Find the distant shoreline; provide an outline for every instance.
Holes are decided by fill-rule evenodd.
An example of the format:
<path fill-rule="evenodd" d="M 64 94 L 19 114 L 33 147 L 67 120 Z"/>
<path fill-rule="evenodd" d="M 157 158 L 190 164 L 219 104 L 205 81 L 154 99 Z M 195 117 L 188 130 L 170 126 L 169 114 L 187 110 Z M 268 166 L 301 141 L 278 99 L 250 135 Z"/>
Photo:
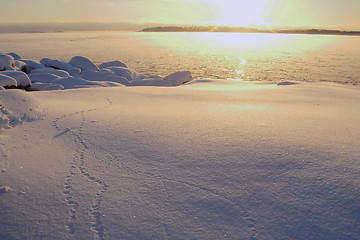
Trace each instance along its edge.
<path fill-rule="evenodd" d="M 225 27 L 209 26 L 195 26 L 191 27 L 169 26 L 162 27 L 157 27 L 145 28 L 139 31 L 142 32 L 206 32 L 239 33 L 267 33 L 290 34 L 301 34 L 324 35 L 341 35 L 360 36 L 360 31 L 343 31 L 339 30 L 317 29 L 291 29 L 269 30 L 265 30 L 253 28 L 235 27 L 231 27 L 223 26 Z"/>

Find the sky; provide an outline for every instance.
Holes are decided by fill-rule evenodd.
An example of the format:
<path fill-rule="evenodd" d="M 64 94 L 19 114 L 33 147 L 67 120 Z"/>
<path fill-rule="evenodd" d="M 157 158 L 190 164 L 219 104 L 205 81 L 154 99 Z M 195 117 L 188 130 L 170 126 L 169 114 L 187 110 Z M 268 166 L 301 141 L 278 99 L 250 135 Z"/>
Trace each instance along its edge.
<path fill-rule="evenodd" d="M 87 22 L 127 22 L 139 24 L 151 23 L 155 24 L 198 25 L 202 24 L 211 25 L 228 25 L 254 27 L 262 26 L 270 28 L 285 27 L 299 27 L 332 28 L 347 30 L 360 30 L 360 0 L 1 0 L 0 24 L 20 23 Z"/>

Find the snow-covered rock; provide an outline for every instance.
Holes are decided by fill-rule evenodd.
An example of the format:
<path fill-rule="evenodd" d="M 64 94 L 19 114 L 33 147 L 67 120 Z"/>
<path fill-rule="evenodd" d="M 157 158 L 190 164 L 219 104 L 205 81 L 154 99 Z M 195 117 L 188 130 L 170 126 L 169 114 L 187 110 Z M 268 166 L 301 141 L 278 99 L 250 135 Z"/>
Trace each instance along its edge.
<path fill-rule="evenodd" d="M 63 61 L 55 60 L 47 58 L 44 58 L 40 60 L 40 63 L 46 66 L 46 67 L 50 67 L 56 69 L 64 70 L 67 71 L 74 68 L 73 66 L 68 63 L 67 63 Z"/>
<path fill-rule="evenodd" d="M 22 58 L 21 56 L 15 53 L 11 52 L 5 54 L 12 56 L 14 59 L 14 60 L 18 60 Z"/>
<path fill-rule="evenodd" d="M 115 75 L 113 72 L 107 69 L 102 69 L 104 70 L 96 71 L 85 71 L 81 74 L 81 78 L 92 81 L 110 81 L 119 83 L 125 85 L 129 85 L 129 80 L 128 82 L 127 78 Z"/>
<path fill-rule="evenodd" d="M 36 69 L 41 69 L 46 67 L 42 64 L 34 61 L 21 59 L 20 61 L 25 63 L 26 64 L 21 67 L 21 69 L 22 71 L 28 74 L 32 72 L 32 71 Z"/>
<path fill-rule="evenodd" d="M 62 90 L 65 88 L 61 85 L 57 84 L 48 83 L 36 82 L 38 83 L 33 83 L 31 87 L 28 89 L 31 91 L 39 91 L 56 90 Z"/>
<path fill-rule="evenodd" d="M 105 81 L 92 81 L 86 80 L 82 78 L 76 77 L 65 77 L 63 78 L 58 78 L 51 82 L 53 84 L 57 84 L 61 85 L 66 89 L 82 88 L 87 87 L 108 87 L 121 86 L 125 86 L 123 85 L 115 82 Z"/>
<path fill-rule="evenodd" d="M 36 63 L 40 63 L 38 62 L 33 60 L 25 59 L 19 59 L 19 61 L 21 61 L 27 64 L 30 63 L 35 62 Z"/>
<path fill-rule="evenodd" d="M 172 86 L 178 86 L 187 82 L 191 81 L 192 79 L 192 75 L 190 71 L 178 71 L 180 72 L 176 72 L 169 75 L 164 78 L 167 81 L 171 82 Z"/>
<path fill-rule="evenodd" d="M 70 68 L 72 69 L 68 69 L 67 71 L 70 75 L 75 77 L 81 74 L 81 69 L 77 68 Z"/>
<path fill-rule="evenodd" d="M 79 56 L 73 57 L 68 63 L 63 61 L 47 58 L 43 58 L 38 62 L 31 60 L 21 58 L 17 53 L 0 54 L 0 69 L 6 72 L 1 78 L 0 86 L 5 88 L 18 87 L 36 91 L 48 89 L 49 90 L 55 89 L 56 90 L 62 89 L 90 87 L 132 86 L 177 86 L 183 84 L 192 80 L 191 73 L 187 71 L 174 73 L 164 78 L 159 76 L 144 76 L 129 68 L 122 61 L 112 61 L 101 63 L 98 68 L 92 61 L 85 57 Z M 33 87 L 29 87 L 34 83 Z"/>
<path fill-rule="evenodd" d="M 33 69 L 35 70 L 31 71 L 31 74 L 40 73 L 48 73 L 59 76 L 60 77 L 68 77 L 70 76 L 69 73 L 63 70 L 56 69 L 50 68 L 42 68 L 40 69 Z"/>
<path fill-rule="evenodd" d="M 1 73 L 0 74 L 0 86 L 5 87 L 17 87 L 17 81 L 13 78 L 9 76 L 5 75 Z"/>
<path fill-rule="evenodd" d="M 121 67 L 128 68 L 128 66 L 122 62 L 120 61 L 109 61 L 111 62 L 106 62 L 99 65 L 99 68 L 102 69 L 108 68 L 111 67 Z"/>
<path fill-rule="evenodd" d="M 27 88 L 31 86 L 31 82 L 28 76 L 28 75 L 23 72 L 19 71 L 4 71 L 0 74 L 6 75 L 13 78 L 17 81 L 17 85 L 18 87 Z"/>
<path fill-rule="evenodd" d="M 82 56 L 74 56 L 69 62 L 69 64 L 76 68 L 78 68 L 82 70 L 83 71 L 90 70 L 95 71 L 99 71 L 99 68 L 90 60 L 89 59 Z"/>
<path fill-rule="evenodd" d="M 9 70 L 14 70 L 14 65 L 15 67 L 14 62 L 15 61 L 14 58 L 10 55 L 4 54 L 0 54 L 0 71 Z"/>
<path fill-rule="evenodd" d="M 182 71 L 180 72 L 176 72 L 167 76 L 167 77 L 163 78 L 159 76 L 151 76 L 147 77 L 143 76 L 140 76 L 130 82 L 130 86 L 162 86 L 167 87 L 174 86 L 178 86 L 192 80 L 191 72 L 187 71 Z"/>
<path fill-rule="evenodd" d="M 115 76 L 111 71 L 107 70 L 101 70 L 99 71 L 83 71 L 80 76 L 82 78 L 88 80 L 98 81 L 99 80 L 107 80 L 111 75 L 114 76 Z"/>
<path fill-rule="evenodd" d="M 14 62 L 14 66 L 16 69 L 20 69 L 27 64 L 19 60 L 15 60 Z"/>
<path fill-rule="evenodd" d="M 37 82 L 45 83 L 49 83 L 58 78 L 60 76 L 49 73 L 31 73 L 33 74 L 29 74 L 28 76 L 30 79 L 32 83 Z"/>
<path fill-rule="evenodd" d="M 124 77 L 130 81 L 134 80 L 138 77 L 138 73 L 133 70 L 129 69 L 130 68 L 118 67 L 110 67 L 106 69 L 113 71 L 112 72 L 116 75 L 119 76 Z"/>

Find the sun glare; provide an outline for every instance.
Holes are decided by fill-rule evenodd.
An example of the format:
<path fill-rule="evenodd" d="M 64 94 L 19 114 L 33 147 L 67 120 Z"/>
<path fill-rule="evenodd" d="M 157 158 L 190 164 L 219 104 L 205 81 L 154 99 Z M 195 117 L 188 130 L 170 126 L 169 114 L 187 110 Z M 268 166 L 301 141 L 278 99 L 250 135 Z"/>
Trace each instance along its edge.
<path fill-rule="evenodd" d="M 265 23 L 263 19 L 263 15 L 268 0 L 254 0 L 250 1 L 246 0 L 211 0 L 211 2 L 218 6 L 221 18 L 220 20 L 214 22 L 215 24 L 224 25 L 239 26 L 243 26 L 260 25 Z"/>

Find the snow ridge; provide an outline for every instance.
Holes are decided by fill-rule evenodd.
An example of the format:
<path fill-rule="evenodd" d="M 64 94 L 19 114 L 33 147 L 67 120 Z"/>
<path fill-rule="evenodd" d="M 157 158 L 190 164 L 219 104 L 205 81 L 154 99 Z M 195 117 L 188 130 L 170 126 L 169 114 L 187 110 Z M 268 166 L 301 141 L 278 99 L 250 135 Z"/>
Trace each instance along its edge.
<path fill-rule="evenodd" d="M 71 162 L 69 168 L 69 174 L 65 177 L 63 194 L 64 194 L 65 201 L 68 206 L 69 210 L 67 223 L 65 227 L 70 234 L 74 234 L 76 230 L 75 223 L 77 216 L 77 210 L 79 207 L 79 203 L 74 198 L 71 191 L 73 187 L 74 175 L 79 174 L 92 184 L 101 187 L 100 191 L 95 195 L 90 208 L 89 209 L 89 214 L 92 219 L 90 228 L 94 235 L 94 240 L 101 240 L 105 239 L 105 229 L 103 225 L 101 208 L 102 198 L 103 194 L 110 188 L 102 179 L 91 174 L 85 167 L 87 146 L 85 138 L 81 134 L 85 121 L 85 113 L 88 112 L 95 111 L 98 109 L 89 109 L 89 110 L 77 112 L 68 115 L 64 115 L 55 119 L 52 123 L 52 127 L 60 132 L 53 137 L 59 137 L 65 135 L 68 131 L 72 136 L 77 149 Z M 62 119 L 75 115 L 81 115 L 82 120 L 79 128 L 75 130 L 68 128 L 63 129 L 59 123 Z"/>

